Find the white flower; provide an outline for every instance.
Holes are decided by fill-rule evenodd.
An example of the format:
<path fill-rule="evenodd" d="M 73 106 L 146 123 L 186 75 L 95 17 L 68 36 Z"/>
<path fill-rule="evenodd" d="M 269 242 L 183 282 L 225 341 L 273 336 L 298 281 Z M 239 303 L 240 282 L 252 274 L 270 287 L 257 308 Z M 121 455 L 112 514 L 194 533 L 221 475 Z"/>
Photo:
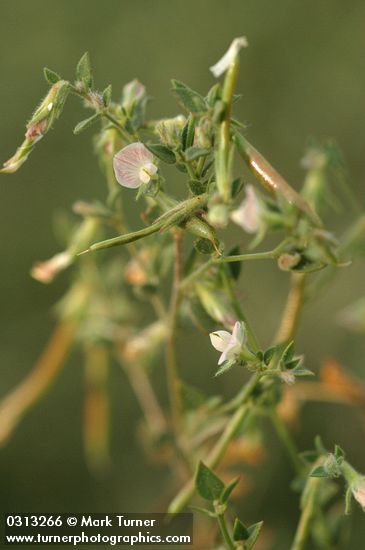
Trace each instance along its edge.
<path fill-rule="evenodd" d="M 72 262 L 72 256 L 66 251 L 57 254 L 47 261 L 39 262 L 35 264 L 31 271 L 31 276 L 40 282 L 44 283 L 48 283 L 52 282 L 56 275 L 61 271 L 67 268 Z"/>
<path fill-rule="evenodd" d="M 245 341 L 245 332 L 243 326 L 241 322 L 237 321 L 234 326 L 232 333 L 223 330 L 217 331 L 210 333 L 210 339 L 212 344 L 215 349 L 221 352 L 221 355 L 217 364 L 220 365 L 229 359 L 233 358 L 239 354 L 242 347 Z"/>
<path fill-rule="evenodd" d="M 359 481 L 354 483 L 352 487 L 352 492 L 354 497 L 364 510 L 365 510 L 365 478 L 361 478 Z"/>
<path fill-rule="evenodd" d="M 128 145 L 115 154 L 113 161 L 113 165 L 115 176 L 120 185 L 130 188 L 137 188 L 144 183 L 148 183 L 157 171 L 157 167 L 153 162 L 153 155 L 141 142 L 136 142 Z"/>
<path fill-rule="evenodd" d="M 232 43 L 227 51 L 219 61 L 214 65 L 210 67 L 210 69 L 214 76 L 217 78 L 227 71 L 229 67 L 233 64 L 237 55 L 242 48 L 248 46 L 247 38 L 243 36 L 238 38 L 234 39 Z"/>
<path fill-rule="evenodd" d="M 246 196 L 238 208 L 231 213 L 231 217 L 232 221 L 244 229 L 248 233 L 257 233 L 259 230 L 262 222 L 261 219 L 261 206 L 252 185 L 247 185 L 246 190 Z"/>

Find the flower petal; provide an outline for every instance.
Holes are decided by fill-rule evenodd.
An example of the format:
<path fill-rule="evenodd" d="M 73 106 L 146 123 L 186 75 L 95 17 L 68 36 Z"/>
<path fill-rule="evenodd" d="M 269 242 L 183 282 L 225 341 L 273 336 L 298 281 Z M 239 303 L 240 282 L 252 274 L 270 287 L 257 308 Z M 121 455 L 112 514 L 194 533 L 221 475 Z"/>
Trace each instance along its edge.
<path fill-rule="evenodd" d="M 231 213 L 231 217 L 232 221 L 244 229 L 248 233 L 256 233 L 259 231 L 261 224 L 261 206 L 252 185 L 247 185 L 246 190 L 246 196 L 238 208 Z"/>
<path fill-rule="evenodd" d="M 128 145 L 115 154 L 113 161 L 113 165 L 115 176 L 119 184 L 129 188 L 138 188 L 143 182 L 140 178 L 140 169 L 153 163 L 153 155 L 141 142 L 137 142 Z"/>
<path fill-rule="evenodd" d="M 215 349 L 221 352 L 225 352 L 224 351 L 230 341 L 231 335 L 228 331 L 215 331 L 215 332 L 209 334 L 212 345 Z"/>
<path fill-rule="evenodd" d="M 232 43 L 227 51 L 219 61 L 214 65 L 210 67 L 210 69 L 214 76 L 217 78 L 227 71 L 229 67 L 234 61 L 241 48 L 249 46 L 246 37 L 243 36 L 238 38 L 234 39 Z"/>
<path fill-rule="evenodd" d="M 233 342 L 241 347 L 244 343 L 246 339 L 246 332 L 243 323 L 239 321 L 237 321 L 234 326 L 231 339 L 232 341 Z"/>

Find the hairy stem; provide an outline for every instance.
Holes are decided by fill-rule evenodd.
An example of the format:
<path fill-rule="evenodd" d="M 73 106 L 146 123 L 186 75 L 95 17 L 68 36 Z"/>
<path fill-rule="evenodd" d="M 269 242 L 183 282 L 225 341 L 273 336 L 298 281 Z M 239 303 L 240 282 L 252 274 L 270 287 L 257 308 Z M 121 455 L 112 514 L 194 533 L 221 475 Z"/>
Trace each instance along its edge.
<path fill-rule="evenodd" d="M 291 278 L 291 284 L 289 292 L 279 328 L 274 339 L 275 343 L 284 343 L 290 341 L 293 337 L 296 331 L 304 300 L 304 296 L 306 277 L 304 273 L 292 273 Z"/>
<path fill-rule="evenodd" d="M 56 327 L 44 351 L 33 369 L 23 381 L 8 395 L 3 399 L 0 405 L 0 445 L 6 441 L 13 431 L 23 416 L 41 397 L 49 387 L 62 367 L 73 342 L 75 334 L 75 324 L 68 322 L 61 322 Z"/>
<path fill-rule="evenodd" d="M 290 550 L 305 550 L 306 544 L 310 531 L 313 519 L 316 512 L 317 503 L 321 481 L 321 478 L 309 478 L 306 485 L 301 514 L 293 542 Z"/>
<path fill-rule="evenodd" d="M 180 301 L 180 285 L 182 269 L 182 235 L 180 230 L 176 230 L 174 234 L 175 246 L 175 254 L 174 275 L 170 300 L 169 321 L 169 332 L 166 350 L 166 373 L 173 425 L 176 439 L 178 439 L 181 426 L 181 393 L 180 382 L 178 374 L 177 367 L 175 344 L 177 324 L 178 309 Z"/>

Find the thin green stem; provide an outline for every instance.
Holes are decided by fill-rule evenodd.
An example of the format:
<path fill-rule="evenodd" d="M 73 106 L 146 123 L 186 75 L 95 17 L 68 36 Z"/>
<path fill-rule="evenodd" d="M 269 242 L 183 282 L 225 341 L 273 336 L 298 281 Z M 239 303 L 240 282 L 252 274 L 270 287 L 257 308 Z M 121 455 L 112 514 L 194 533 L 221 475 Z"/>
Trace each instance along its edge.
<path fill-rule="evenodd" d="M 229 532 L 226 520 L 223 514 L 219 514 L 217 517 L 218 522 L 219 526 L 225 545 L 228 550 L 235 550 L 235 545 L 233 541 Z"/>
<path fill-rule="evenodd" d="M 169 332 L 166 350 L 166 373 L 173 425 L 176 440 L 178 440 L 181 426 L 181 393 L 180 382 L 178 374 L 175 347 L 177 323 L 178 309 L 180 301 L 180 285 L 182 266 L 182 235 L 180 230 L 176 230 L 174 235 L 175 243 L 175 255 L 174 276 L 171 293 L 169 316 Z"/>
<path fill-rule="evenodd" d="M 108 112 L 107 111 L 103 111 L 103 116 L 113 123 L 113 124 L 120 132 L 122 137 L 129 143 L 130 143 L 134 140 L 138 140 L 138 136 L 134 135 L 132 137 L 118 121 L 115 117 Z"/>
<path fill-rule="evenodd" d="M 309 478 L 305 489 L 301 514 L 293 542 L 290 550 L 305 550 L 306 544 L 312 524 L 313 519 L 315 515 L 318 502 L 318 498 L 321 481 L 321 478 Z"/>
<path fill-rule="evenodd" d="M 271 421 L 274 427 L 279 438 L 283 444 L 292 463 L 293 467 L 297 474 L 301 474 L 305 466 L 304 462 L 299 455 L 299 452 L 285 424 L 282 419 L 279 415 L 276 409 L 272 408 L 269 414 Z"/>
<path fill-rule="evenodd" d="M 272 250 L 268 251 L 246 254 L 228 256 L 214 257 L 210 258 L 207 262 L 201 265 L 181 282 L 181 289 L 185 290 L 193 283 L 208 269 L 214 265 L 244 261 L 267 260 L 273 259 L 274 260 L 278 258 L 288 244 L 288 240 L 285 240 Z"/>
<path fill-rule="evenodd" d="M 248 402 L 252 395 L 259 381 L 259 375 L 254 374 L 245 386 L 245 390 L 242 393 L 242 400 L 240 405 L 234 414 L 228 421 L 225 429 L 209 454 L 204 460 L 205 465 L 212 469 L 216 468 L 222 459 L 226 451 L 228 446 L 250 414 L 251 408 Z M 194 479 L 190 479 L 178 494 L 173 500 L 168 509 L 168 513 L 178 513 L 186 506 L 193 496 L 195 491 Z"/>

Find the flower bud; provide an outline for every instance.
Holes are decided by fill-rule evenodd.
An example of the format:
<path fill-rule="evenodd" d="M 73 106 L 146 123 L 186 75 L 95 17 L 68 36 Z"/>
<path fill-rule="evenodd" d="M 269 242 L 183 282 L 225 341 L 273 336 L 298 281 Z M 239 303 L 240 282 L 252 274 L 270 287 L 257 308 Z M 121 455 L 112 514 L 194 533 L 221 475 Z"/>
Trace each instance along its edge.
<path fill-rule="evenodd" d="M 227 206 L 224 204 L 213 204 L 209 209 L 207 218 L 209 222 L 213 227 L 218 228 L 224 228 L 228 225 L 229 215 Z"/>
<path fill-rule="evenodd" d="M 211 119 L 207 117 L 203 117 L 195 128 L 194 146 L 205 149 L 209 149 L 212 145 L 213 133 L 212 135 L 213 128 Z"/>
<path fill-rule="evenodd" d="M 34 113 L 31 119 L 28 123 L 24 141 L 11 158 L 4 163 L 4 167 L 0 171 L 2 173 L 12 173 L 18 170 L 22 164 L 26 161 L 35 144 L 46 134 L 51 127 L 54 121 L 60 114 L 70 89 L 69 82 L 61 80 L 52 86 L 48 93 Z"/>
<path fill-rule="evenodd" d="M 155 129 L 156 134 L 158 135 L 162 143 L 172 148 L 176 147 L 180 142 L 180 134 L 186 123 L 186 118 L 182 115 L 178 115 L 177 117 L 171 118 L 161 120 L 156 124 Z"/>
<path fill-rule="evenodd" d="M 72 262 L 72 256 L 66 251 L 57 254 L 50 259 L 46 261 L 42 262 L 37 262 L 33 267 L 31 271 L 31 276 L 38 281 L 46 284 L 51 283 L 56 275 L 61 271 L 67 268 Z"/>
<path fill-rule="evenodd" d="M 136 78 L 128 83 L 123 87 L 122 102 L 122 106 L 127 113 L 130 114 L 136 104 L 142 101 L 146 96 L 146 90 L 144 85 L 140 83 Z"/>
<path fill-rule="evenodd" d="M 301 259 L 301 257 L 299 253 L 285 253 L 281 255 L 280 256 L 278 260 L 278 266 L 281 270 L 285 271 L 289 271 L 296 267 L 297 266 Z"/>

